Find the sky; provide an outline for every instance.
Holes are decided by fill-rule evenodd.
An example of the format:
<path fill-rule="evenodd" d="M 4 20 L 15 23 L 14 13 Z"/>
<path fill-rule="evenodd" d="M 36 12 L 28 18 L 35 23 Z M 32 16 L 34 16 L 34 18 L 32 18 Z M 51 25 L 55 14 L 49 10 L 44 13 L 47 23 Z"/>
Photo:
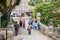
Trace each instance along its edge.
<path fill-rule="evenodd" d="M 31 0 L 27 0 L 29 1 Z"/>

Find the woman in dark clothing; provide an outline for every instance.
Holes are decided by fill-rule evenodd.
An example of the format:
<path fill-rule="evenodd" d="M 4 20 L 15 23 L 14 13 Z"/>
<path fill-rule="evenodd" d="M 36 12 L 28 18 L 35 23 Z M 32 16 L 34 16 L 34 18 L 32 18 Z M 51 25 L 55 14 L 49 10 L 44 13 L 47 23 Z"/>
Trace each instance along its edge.
<path fill-rule="evenodd" d="M 21 28 L 22 26 L 22 22 L 21 18 L 19 22 L 20 26 Z"/>
<path fill-rule="evenodd" d="M 15 27 L 15 35 L 18 35 L 18 29 L 19 28 Z"/>
<path fill-rule="evenodd" d="M 18 26 L 17 21 L 14 25 L 15 29 L 15 35 L 18 35 L 18 30 L 19 24 Z"/>

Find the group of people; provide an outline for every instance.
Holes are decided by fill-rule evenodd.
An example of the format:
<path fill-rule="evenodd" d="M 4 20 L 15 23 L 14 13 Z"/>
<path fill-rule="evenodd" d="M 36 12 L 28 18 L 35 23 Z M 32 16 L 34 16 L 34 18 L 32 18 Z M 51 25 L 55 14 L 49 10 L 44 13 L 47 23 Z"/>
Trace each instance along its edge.
<path fill-rule="evenodd" d="M 36 20 L 35 20 L 32 18 L 30 18 L 28 22 L 28 26 L 27 30 L 29 35 L 31 35 L 31 29 L 40 30 L 40 22 Z M 15 29 L 15 35 L 18 35 L 18 28 L 21 27 L 25 28 L 25 20 L 23 19 L 24 20 L 20 19 L 18 24 L 17 21 L 14 25 Z"/>
<path fill-rule="evenodd" d="M 15 35 L 18 35 L 18 31 L 19 27 L 21 27 L 25 28 L 25 20 L 22 20 L 20 19 L 18 24 L 17 20 L 14 24 L 15 30 Z"/>
<path fill-rule="evenodd" d="M 40 30 L 40 21 L 36 20 L 32 18 L 30 18 L 28 22 L 29 25 L 28 26 L 27 31 L 28 29 L 28 34 L 31 35 L 31 29 Z"/>

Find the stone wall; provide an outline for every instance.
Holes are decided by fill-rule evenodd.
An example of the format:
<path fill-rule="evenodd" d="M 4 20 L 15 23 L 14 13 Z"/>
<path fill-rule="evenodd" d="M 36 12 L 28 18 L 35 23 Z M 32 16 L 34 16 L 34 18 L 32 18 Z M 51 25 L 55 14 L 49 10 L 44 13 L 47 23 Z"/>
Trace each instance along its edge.
<path fill-rule="evenodd" d="M 56 40 L 60 40 L 60 27 L 54 27 L 52 28 L 45 25 L 41 23 L 41 32 L 45 35 L 52 38 L 52 39 Z"/>
<path fill-rule="evenodd" d="M 13 40 L 13 35 L 14 37 L 13 30 L 11 28 L 7 28 L 7 40 Z M 0 35 L 3 35 L 6 40 L 6 28 L 0 28 Z"/>

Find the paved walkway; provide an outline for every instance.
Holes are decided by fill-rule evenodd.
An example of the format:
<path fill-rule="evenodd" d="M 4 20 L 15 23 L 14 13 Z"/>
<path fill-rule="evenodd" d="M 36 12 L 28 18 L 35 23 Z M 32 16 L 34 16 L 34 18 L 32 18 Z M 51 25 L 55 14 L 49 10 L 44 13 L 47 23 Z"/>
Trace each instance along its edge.
<path fill-rule="evenodd" d="M 30 35 L 28 35 L 27 30 L 22 28 L 20 28 L 20 32 L 21 32 L 18 36 L 14 37 L 14 40 L 51 40 L 51 39 L 45 36 L 38 31 L 36 30 L 32 30 L 32 34 Z M 23 30 L 22 31 L 22 29 L 23 29 Z"/>
<path fill-rule="evenodd" d="M 15 36 L 13 40 L 51 40 L 51 39 L 47 37 L 42 34 L 37 30 L 32 30 L 32 34 L 30 35 L 28 35 L 27 29 L 25 29 L 21 28 L 18 30 L 20 31 L 18 36 Z M 28 24 L 28 22 L 27 24 L 28 20 L 26 20 L 26 28 L 27 28 Z"/>

